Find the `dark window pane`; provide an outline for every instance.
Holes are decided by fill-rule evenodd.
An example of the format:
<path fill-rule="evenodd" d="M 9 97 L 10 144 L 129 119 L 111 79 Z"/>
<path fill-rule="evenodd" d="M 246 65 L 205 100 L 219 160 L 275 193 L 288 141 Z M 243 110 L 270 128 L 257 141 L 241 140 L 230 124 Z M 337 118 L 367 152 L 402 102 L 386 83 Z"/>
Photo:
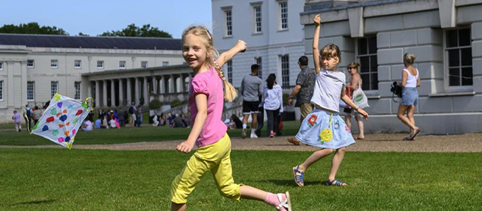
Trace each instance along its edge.
<path fill-rule="evenodd" d="M 370 56 L 370 71 L 373 72 L 377 72 L 377 56 Z"/>
<path fill-rule="evenodd" d="M 449 61 L 449 67 L 455 67 L 460 66 L 459 57 L 459 49 L 453 49 L 455 50 L 450 50 L 448 51 Z"/>
<path fill-rule="evenodd" d="M 450 69 L 449 70 L 449 86 L 459 86 L 460 84 L 460 71 L 459 73 L 460 69 L 458 68 L 452 68 Z"/>
<path fill-rule="evenodd" d="M 471 67 L 469 68 L 462 68 L 462 85 L 466 86 L 467 85 L 473 85 L 473 76 L 472 69 Z"/>
<path fill-rule="evenodd" d="M 372 76 L 371 79 L 371 90 L 378 90 L 378 73 L 372 73 L 371 76 Z"/>
<path fill-rule="evenodd" d="M 370 68 L 369 70 L 370 67 L 369 62 L 369 57 L 360 57 L 360 63 L 361 67 L 360 68 L 360 72 L 369 72 Z"/>
<path fill-rule="evenodd" d="M 446 37 L 447 47 L 456 47 L 458 46 L 457 41 L 457 30 L 450 30 L 446 32 Z"/>
<path fill-rule="evenodd" d="M 358 54 L 361 55 L 366 55 L 367 53 L 367 39 L 365 38 L 363 38 L 358 40 Z"/>
<path fill-rule="evenodd" d="M 459 31 L 459 46 L 470 46 L 471 44 L 471 40 L 470 29 L 462 29 L 460 30 Z"/>
<path fill-rule="evenodd" d="M 462 62 L 462 66 L 468 66 L 472 65 L 472 56 L 471 52 L 472 52 L 471 48 L 467 48 L 465 49 L 461 49 Z"/>
<path fill-rule="evenodd" d="M 369 90 L 370 84 L 369 74 L 360 74 L 362 81 L 362 89 L 365 90 Z"/>
<path fill-rule="evenodd" d="M 372 37 L 370 38 L 369 39 L 369 54 L 376 54 L 377 52 L 377 41 L 376 37 Z"/>

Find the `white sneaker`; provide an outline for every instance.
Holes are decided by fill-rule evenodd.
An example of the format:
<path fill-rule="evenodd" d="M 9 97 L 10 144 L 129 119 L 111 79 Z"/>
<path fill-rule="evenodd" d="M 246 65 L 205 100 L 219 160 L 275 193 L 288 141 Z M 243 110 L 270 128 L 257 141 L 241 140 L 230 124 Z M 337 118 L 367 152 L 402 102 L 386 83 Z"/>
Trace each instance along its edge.
<path fill-rule="evenodd" d="M 255 133 L 251 133 L 250 138 L 258 138 L 258 137 Z"/>

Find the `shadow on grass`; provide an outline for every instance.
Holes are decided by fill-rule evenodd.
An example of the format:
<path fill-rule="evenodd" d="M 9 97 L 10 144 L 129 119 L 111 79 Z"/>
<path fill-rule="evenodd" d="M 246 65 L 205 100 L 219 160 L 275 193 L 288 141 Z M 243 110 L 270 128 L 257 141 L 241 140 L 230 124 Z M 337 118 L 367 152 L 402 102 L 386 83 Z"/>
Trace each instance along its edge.
<path fill-rule="evenodd" d="M 55 202 L 56 200 L 51 199 L 49 200 L 38 200 L 32 201 L 22 202 L 14 204 L 11 205 L 21 205 L 36 204 L 47 204 Z"/>
<path fill-rule="evenodd" d="M 252 181 L 255 182 L 267 182 L 278 185 L 279 186 L 283 186 L 300 187 L 293 181 L 295 180 L 260 180 L 256 181 Z M 315 186 L 322 185 L 326 185 L 326 180 L 324 181 L 305 181 L 304 184 L 305 188 L 307 186 L 312 186 L 317 185 Z"/>

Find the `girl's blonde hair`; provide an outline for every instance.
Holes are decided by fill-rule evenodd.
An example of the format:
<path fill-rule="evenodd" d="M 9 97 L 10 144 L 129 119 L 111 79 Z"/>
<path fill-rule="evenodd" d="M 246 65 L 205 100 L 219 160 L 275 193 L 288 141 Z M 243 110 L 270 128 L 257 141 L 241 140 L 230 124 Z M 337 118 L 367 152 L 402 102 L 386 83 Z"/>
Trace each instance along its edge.
<path fill-rule="evenodd" d="M 412 65 L 414 62 L 416 58 L 417 57 L 413 54 L 409 53 L 405 53 L 403 57 L 404 61 L 408 64 Z"/>
<path fill-rule="evenodd" d="M 359 70 L 360 64 L 356 62 L 354 62 L 350 63 L 347 67 L 348 68 L 354 68 L 358 71 L 356 72 L 359 73 Z"/>
<path fill-rule="evenodd" d="M 214 67 L 216 70 L 219 76 L 223 81 L 224 86 L 225 90 L 224 99 L 229 102 L 232 102 L 237 96 L 236 91 L 232 84 L 227 81 L 221 68 L 215 59 L 219 57 L 218 51 L 214 48 L 212 36 L 210 32 L 203 26 L 190 26 L 183 31 L 182 36 L 182 44 L 186 36 L 190 34 L 197 36 L 202 43 L 203 43 L 207 50 L 206 62 L 209 67 Z"/>
<path fill-rule="evenodd" d="M 338 59 L 338 63 L 342 62 L 341 61 L 341 53 L 338 46 L 334 44 L 329 44 L 325 46 L 320 50 L 320 54 L 322 58 L 334 58 Z"/>

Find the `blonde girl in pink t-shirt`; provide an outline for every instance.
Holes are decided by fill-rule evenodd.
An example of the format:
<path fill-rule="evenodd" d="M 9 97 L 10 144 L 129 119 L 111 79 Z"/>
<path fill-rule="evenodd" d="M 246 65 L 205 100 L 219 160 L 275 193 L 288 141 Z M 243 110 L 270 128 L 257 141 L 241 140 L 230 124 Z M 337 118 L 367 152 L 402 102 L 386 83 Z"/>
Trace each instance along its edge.
<path fill-rule="evenodd" d="M 209 171 L 213 174 L 218 190 L 224 196 L 236 200 L 242 198 L 263 201 L 275 207 L 279 210 L 291 210 L 290 196 L 288 192 L 276 194 L 270 193 L 245 185 L 235 184 L 232 175 L 232 169 L 230 160 L 231 142 L 226 132 L 226 127 L 221 119 L 224 99 L 230 102 L 236 97 L 236 92 L 232 85 L 226 80 L 220 68 L 236 54 L 246 49 L 246 43 L 240 39 L 232 49 L 218 56 L 218 52 L 214 49 L 212 36 L 206 28 L 201 26 L 193 26 L 184 30 L 182 37 L 182 53 L 185 60 L 194 71 L 194 76 L 190 82 L 189 93 L 189 110 L 192 120 L 192 129 L 187 139 L 176 147 L 178 151 L 188 153 L 192 150 L 195 144 L 200 148 L 192 155 L 179 175 L 172 181 L 171 194 L 171 210 L 185 210 L 187 198 L 204 175 Z M 223 94 L 223 84 L 226 92 Z"/>

